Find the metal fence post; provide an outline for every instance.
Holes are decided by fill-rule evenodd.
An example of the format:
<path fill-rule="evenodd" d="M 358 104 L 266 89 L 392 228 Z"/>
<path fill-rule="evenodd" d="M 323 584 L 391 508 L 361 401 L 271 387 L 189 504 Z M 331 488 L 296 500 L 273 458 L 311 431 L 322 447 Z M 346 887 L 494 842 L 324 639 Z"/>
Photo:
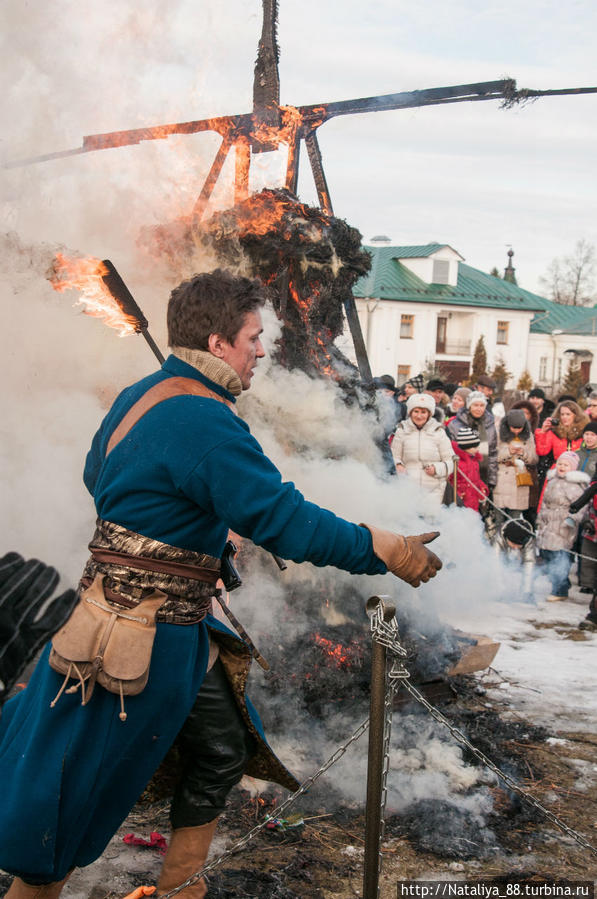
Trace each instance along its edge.
<path fill-rule="evenodd" d="M 380 844 L 382 829 L 381 811 L 382 801 L 384 754 L 384 737 L 387 651 L 385 646 L 373 638 L 372 643 L 370 713 L 366 806 L 364 870 L 363 875 L 363 899 L 378 899 L 380 864 Z M 395 607 L 383 604 L 386 597 L 373 596 L 367 601 L 367 613 L 372 616 L 379 608 L 385 621 L 389 621 L 395 617 Z"/>

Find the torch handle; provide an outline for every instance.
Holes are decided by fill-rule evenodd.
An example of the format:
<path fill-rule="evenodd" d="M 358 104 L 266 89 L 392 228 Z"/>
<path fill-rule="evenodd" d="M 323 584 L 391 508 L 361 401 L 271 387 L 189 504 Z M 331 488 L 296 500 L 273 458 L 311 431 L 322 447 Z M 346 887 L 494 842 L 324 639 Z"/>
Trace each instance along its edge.
<path fill-rule="evenodd" d="M 165 358 L 158 347 L 154 340 L 151 336 L 146 328 L 141 331 L 143 336 L 153 352 L 160 364 L 164 364 Z"/>
<path fill-rule="evenodd" d="M 272 553 L 271 552 L 271 556 L 279 569 L 281 571 L 287 570 L 287 565 L 285 561 L 280 557 Z"/>

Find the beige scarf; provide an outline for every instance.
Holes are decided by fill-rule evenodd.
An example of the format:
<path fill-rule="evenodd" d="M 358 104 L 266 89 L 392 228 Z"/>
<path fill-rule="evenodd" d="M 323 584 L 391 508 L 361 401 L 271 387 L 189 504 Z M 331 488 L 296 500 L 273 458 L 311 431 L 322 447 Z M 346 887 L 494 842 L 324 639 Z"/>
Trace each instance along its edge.
<path fill-rule="evenodd" d="M 242 391 L 242 385 L 239 375 L 229 364 L 207 351 L 183 347 L 172 347 L 171 350 L 173 355 L 190 365 L 212 381 L 225 389 L 234 396 L 239 396 Z"/>

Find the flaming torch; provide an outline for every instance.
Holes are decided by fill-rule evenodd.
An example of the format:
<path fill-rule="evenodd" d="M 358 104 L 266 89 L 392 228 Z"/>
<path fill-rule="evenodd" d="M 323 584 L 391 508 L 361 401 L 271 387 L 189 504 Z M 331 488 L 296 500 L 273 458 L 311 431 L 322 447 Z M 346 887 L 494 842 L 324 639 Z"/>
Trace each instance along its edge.
<path fill-rule="evenodd" d="M 161 365 L 164 361 L 164 357 L 148 330 L 148 321 L 113 264 L 110 260 L 100 260 L 92 257 L 78 258 L 69 258 L 58 252 L 55 258 L 48 278 L 53 288 L 60 292 L 70 289 L 78 289 L 81 295 L 76 303 L 84 306 L 84 313 L 102 319 L 107 326 L 118 329 L 120 338 L 135 333 L 141 333 Z"/>

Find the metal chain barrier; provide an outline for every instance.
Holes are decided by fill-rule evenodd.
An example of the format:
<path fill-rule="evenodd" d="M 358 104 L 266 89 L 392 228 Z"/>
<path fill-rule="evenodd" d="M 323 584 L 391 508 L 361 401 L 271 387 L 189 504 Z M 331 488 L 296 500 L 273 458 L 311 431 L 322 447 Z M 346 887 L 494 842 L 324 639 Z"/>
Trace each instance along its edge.
<path fill-rule="evenodd" d="M 407 657 L 407 652 L 400 642 L 397 622 L 395 617 L 388 622 L 384 621 L 382 609 L 378 606 L 371 616 L 371 628 L 372 638 L 386 647 L 394 657 L 387 678 L 387 685 L 384 709 L 384 751 L 382 798 L 380 812 L 382 828 L 381 835 L 383 840 L 385 821 L 385 809 L 387 797 L 387 781 L 390 764 L 390 742 L 394 694 L 403 686 L 415 700 L 422 705 L 437 722 L 445 726 L 459 743 L 464 746 L 486 767 L 526 802 L 538 810 L 558 828 L 597 857 L 597 849 L 580 834 L 566 824 L 514 781 L 468 740 L 460 730 L 448 721 L 439 710 L 432 706 L 410 681 L 410 673 L 401 660 Z M 342 746 L 337 749 L 319 769 L 302 783 L 298 789 L 276 808 L 276 816 L 281 817 L 301 795 L 307 792 L 318 779 L 331 768 L 366 731 L 369 726 L 369 718 L 359 726 Z M 160 899 L 170 899 L 218 867 L 227 859 L 238 852 L 266 827 L 270 819 L 266 817 L 223 853 L 176 887 L 161 895 Z"/>
<path fill-rule="evenodd" d="M 382 858 L 381 848 L 385 831 L 385 812 L 387 800 L 387 784 L 390 765 L 390 753 L 391 731 L 393 715 L 394 681 L 404 677 L 408 677 L 409 672 L 399 660 L 394 657 L 390 671 L 387 673 L 386 682 L 387 686 L 385 694 L 384 711 L 383 756 L 381 799 L 380 806 L 380 833 L 378 865 L 380 871 Z M 372 612 L 370 620 L 370 627 L 372 638 L 386 647 L 397 656 L 405 659 L 408 652 L 400 645 L 398 626 L 395 616 L 388 622 L 384 619 L 381 603 Z"/>
<path fill-rule="evenodd" d="M 309 790 L 316 780 L 329 770 L 346 752 L 352 744 L 358 740 L 367 730 L 369 726 L 369 719 L 366 719 L 353 733 L 343 745 L 337 749 L 317 771 L 301 784 L 297 791 L 290 795 L 281 805 L 276 808 L 276 816 L 280 817 L 299 797 Z M 269 823 L 269 818 L 265 818 L 262 822 L 254 827 L 221 855 L 190 876 L 184 883 L 161 895 L 159 899 L 169 899 L 187 887 L 195 883 L 204 875 L 210 872 L 223 863 L 226 859 L 240 850 L 259 832 Z"/>
<path fill-rule="evenodd" d="M 463 471 L 458 468 L 458 478 L 464 478 L 479 495 L 484 503 L 486 502 L 499 512 L 505 521 L 517 521 L 521 519 L 514 518 L 501 509 L 473 483 Z M 594 559 L 571 549 L 567 551 L 572 556 L 594 562 Z M 525 525 L 527 528 L 529 535 L 536 538 L 537 534 L 536 532 L 525 519 Z"/>
<path fill-rule="evenodd" d="M 563 822 L 554 814 L 543 806 L 539 801 L 521 787 L 508 775 L 500 770 L 494 763 L 469 741 L 463 733 L 446 719 L 439 710 L 432 706 L 410 681 L 408 672 L 400 662 L 397 672 L 390 671 L 388 682 L 388 692 L 394 693 L 402 686 L 427 710 L 434 719 L 446 727 L 458 742 L 468 748 L 479 761 L 493 772 L 496 776 L 525 801 L 537 809 L 555 825 L 582 846 L 597 856 L 597 849 L 582 836 Z M 392 645 L 386 644 L 390 652 L 398 658 L 403 658 L 406 654 L 397 637 Z M 396 624 L 395 633 L 398 629 Z"/>
<path fill-rule="evenodd" d="M 522 788 L 508 775 L 499 769 L 496 765 L 468 740 L 462 732 L 448 721 L 443 715 L 428 702 L 410 681 L 405 679 L 398 684 L 404 686 L 407 690 L 417 701 L 423 705 L 435 720 L 447 727 L 457 741 L 468 748 L 484 765 L 495 773 L 498 778 L 525 801 L 537 809 L 556 826 L 582 846 L 597 856 L 597 849 L 580 834 L 561 821 L 557 816 L 547 809 L 536 799 Z"/>

